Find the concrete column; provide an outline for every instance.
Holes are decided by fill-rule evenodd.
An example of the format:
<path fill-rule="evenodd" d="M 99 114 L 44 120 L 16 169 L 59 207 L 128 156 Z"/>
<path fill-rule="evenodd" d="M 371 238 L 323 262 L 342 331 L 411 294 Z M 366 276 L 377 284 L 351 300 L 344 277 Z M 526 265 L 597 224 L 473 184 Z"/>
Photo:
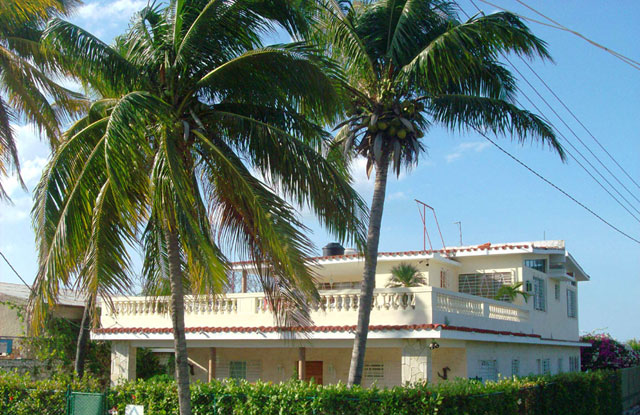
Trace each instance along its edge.
<path fill-rule="evenodd" d="M 426 339 L 406 339 L 402 349 L 401 365 L 402 375 L 402 384 L 409 383 L 431 381 L 432 373 L 432 363 L 431 350 Z"/>
<path fill-rule="evenodd" d="M 247 291 L 247 279 L 248 273 L 246 270 L 242 270 L 241 285 L 241 291 L 242 293 L 246 293 Z"/>
<path fill-rule="evenodd" d="M 300 347 L 298 351 L 299 352 L 298 369 L 298 379 L 301 380 L 305 380 L 306 378 L 306 348 L 304 347 Z"/>
<path fill-rule="evenodd" d="M 210 382 L 216 378 L 216 349 L 215 347 L 211 347 L 210 349 L 209 347 L 208 369 L 208 382 Z"/>
<path fill-rule="evenodd" d="M 111 382 L 112 386 L 122 381 L 135 380 L 136 378 L 136 348 L 132 346 L 130 341 L 111 341 Z"/>

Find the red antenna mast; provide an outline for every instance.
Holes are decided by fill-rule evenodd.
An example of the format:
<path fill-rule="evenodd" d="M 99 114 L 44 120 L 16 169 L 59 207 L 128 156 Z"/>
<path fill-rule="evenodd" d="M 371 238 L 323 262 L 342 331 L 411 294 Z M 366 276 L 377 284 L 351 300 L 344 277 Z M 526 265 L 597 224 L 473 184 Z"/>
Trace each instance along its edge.
<path fill-rule="evenodd" d="M 426 251 L 426 243 L 428 239 L 431 252 L 433 248 L 427 229 L 426 224 L 426 209 L 429 208 L 433 213 L 435 221 L 442 243 L 443 249 L 446 253 L 446 247 L 436 215 L 435 209 L 429 205 L 417 199 L 414 199 L 418 205 L 419 212 L 423 225 L 423 250 Z"/>

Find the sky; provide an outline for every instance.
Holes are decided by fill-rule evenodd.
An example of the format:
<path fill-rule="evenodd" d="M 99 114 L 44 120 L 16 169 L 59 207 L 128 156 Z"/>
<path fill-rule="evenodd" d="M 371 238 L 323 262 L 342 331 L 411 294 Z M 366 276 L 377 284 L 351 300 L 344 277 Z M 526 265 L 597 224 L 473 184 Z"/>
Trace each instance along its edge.
<path fill-rule="evenodd" d="M 591 281 L 579 284 L 580 332 L 604 331 L 621 340 L 640 337 L 639 301 L 640 295 L 640 245 L 617 233 L 582 208 L 505 155 L 478 134 L 433 128 L 423 138 L 428 152 L 422 156 L 417 167 L 390 181 L 384 213 L 380 247 L 381 251 L 420 250 L 423 245 L 422 226 L 415 199 L 421 200 L 435 208 L 445 244 L 458 246 L 460 237 L 457 221 L 461 222 L 463 244 L 474 244 L 557 239 L 565 239 L 567 248 L 591 277 Z M 534 33 L 546 41 L 554 62 L 532 61 L 531 66 L 633 178 L 640 183 L 640 116 L 640 71 L 570 33 L 529 22 Z M 640 3 L 633 0 L 606 2 L 591 0 L 566 0 L 562 2 L 527 0 L 528 4 L 567 27 L 635 60 L 640 61 L 639 29 Z M 528 143 L 523 146 L 499 136 L 497 142 L 527 165 L 620 229 L 640 240 L 640 223 L 615 202 L 573 159 L 564 164 L 549 149 Z M 14 202 L 14 206 L 0 205 L 0 248 L 28 283 L 35 277 L 37 260 L 30 218 L 31 194 L 23 191 L 12 178 L 3 182 Z M 544 116 L 584 154 L 591 157 L 569 130 L 536 95 L 523 79 L 529 80 L 561 117 L 629 190 L 631 194 L 619 186 L 620 191 L 634 206 L 628 210 L 640 209 L 640 188 L 631 182 L 518 58 L 510 57 L 525 78 L 518 76 L 521 93 L 519 100 L 527 109 L 538 112 L 523 96 L 530 96 Z M 146 5 L 146 0 L 86 1 L 70 20 L 108 42 L 126 28 L 131 14 Z M 23 176 L 29 188 L 33 189 L 48 158 L 48 148 L 31 127 L 15 125 Z M 367 201 L 371 200 L 373 184 L 364 173 L 364 161 L 357 161 L 353 168 L 354 186 Z M 307 213 L 301 212 L 302 218 L 313 232 L 310 236 L 318 249 L 332 240 Z M 491 0 L 493 4 L 541 20 L 515 0 Z M 20 282 L 5 263 L 0 261 L 0 281 Z M 427 224 L 435 249 L 441 247 L 433 219 L 429 216 Z M 469 0 L 460 0 L 461 7 L 469 14 L 477 12 Z M 590 159 L 611 183 L 618 184 L 596 161 Z M 485 13 L 495 12 L 496 8 L 475 0 Z"/>

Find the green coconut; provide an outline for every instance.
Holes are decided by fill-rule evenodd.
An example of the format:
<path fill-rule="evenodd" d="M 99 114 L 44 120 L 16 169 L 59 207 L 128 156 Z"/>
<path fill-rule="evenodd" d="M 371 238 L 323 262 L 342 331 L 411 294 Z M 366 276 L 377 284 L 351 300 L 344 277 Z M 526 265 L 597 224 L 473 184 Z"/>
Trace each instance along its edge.
<path fill-rule="evenodd" d="M 401 139 L 405 139 L 407 135 L 407 130 L 405 129 L 400 129 L 397 133 L 398 138 Z"/>
<path fill-rule="evenodd" d="M 395 126 L 394 128 L 393 126 L 389 128 L 388 132 L 389 136 L 393 136 L 392 137 L 396 135 L 397 134 L 397 130 Z"/>
<path fill-rule="evenodd" d="M 384 121 L 381 121 L 377 123 L 377 126 L 379 130 L 386 130 L 388 127 L 388 123 Z"/>

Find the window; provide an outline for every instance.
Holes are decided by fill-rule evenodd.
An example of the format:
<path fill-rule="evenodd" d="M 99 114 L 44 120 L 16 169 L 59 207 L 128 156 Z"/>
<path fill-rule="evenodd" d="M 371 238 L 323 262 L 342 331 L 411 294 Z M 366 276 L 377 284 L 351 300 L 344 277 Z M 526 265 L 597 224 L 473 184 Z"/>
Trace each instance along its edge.
<path fill-rule="evenodd" d="M 545 282 L 543 279 L 533 277 L 534 301 L 534 310 L 546 311 L 546 303 Z"/>
<path fill-rule="evenodd" d="M 459 292 L 493 299 L 496 295 L 499 289 L 504 285 L 508 285 L 513 283 L 513 278 L 511 273 L 488 273 L 466 274 L 459 274 Z"/>
<path fill-rule="evenodd" d="M 564 372 L 563 363 L 563 358 L 558 358 L 557 365 L 557 372 L 560 373 Z"/>
<path fill-rule="evenodd" d="M 538 374 L 542 374 L 542 372 L 541 359 L 536 359 L 537 373 Z"/>
<path fill-rule="evenodd" d="M 543 359 L 542 362 L 542 374 L 546 375 L 550 374 L 550 359 Z"/>
<path fill-rule="evenodd" d="M 11 355 L 12 351 L 12 339 L 0 339 L 0 355 Z"/>
<path fill-rule="evenodd" d="M 511 363 L 511 366 L 512 376 L 516 376 L 515 377 L 519 376 L 520 370 L 520 363 L 519 359 L 513 359 Z"/>
<path fill-rule="evenodd" d="M 448 288 L 447 287 L 446 271 L 445 270 L 441 270 L 440 273 L 440 287 L 444 289 Z"/>
<path fill-rule="evenodd" d="M 384 363 L 369 363 L 365 362 L 364 367 L 363 373 L 365 381 L 373 381 L 377 380 L 384 379 Z"/>
<path fill-rule="evenodd" d="M 576 293 L 575 291 L 567 289 L 567 313 L 568 317 L 572 318 L 576 318 L 577 316 L 577 312 Z"/>
<path fill-rule="evenodd" d="M 555 294 L 555 299 L 559 301 L 560 299 L 560 283 L 556 283 L 554 284 Z"/>
<path fill-rule="evenodd" d="M 497 372 L 497 360 L 479 360 L 479 374 L 483 381 L 488 381 L 486 380 L 495 381 L 498 379 Z"/>
<path fill-rule="evenodd" d="M 229 361 L 229 377 L 233 379 L 247 379 L 247 361 Z"/>
<path fill-rule="evenodd" d="M 577 356 L 570 356 L 569 359 L 569 371 L 572 372 L 578 372 L 580 369 L 579 361 L 579 357 Z"/>
<path fill-rule="evenodd" d="M 530 259 L 524 261 L 524 266 L 525 266 L 544 273 L 546 272 L 546 259 Z"/>

